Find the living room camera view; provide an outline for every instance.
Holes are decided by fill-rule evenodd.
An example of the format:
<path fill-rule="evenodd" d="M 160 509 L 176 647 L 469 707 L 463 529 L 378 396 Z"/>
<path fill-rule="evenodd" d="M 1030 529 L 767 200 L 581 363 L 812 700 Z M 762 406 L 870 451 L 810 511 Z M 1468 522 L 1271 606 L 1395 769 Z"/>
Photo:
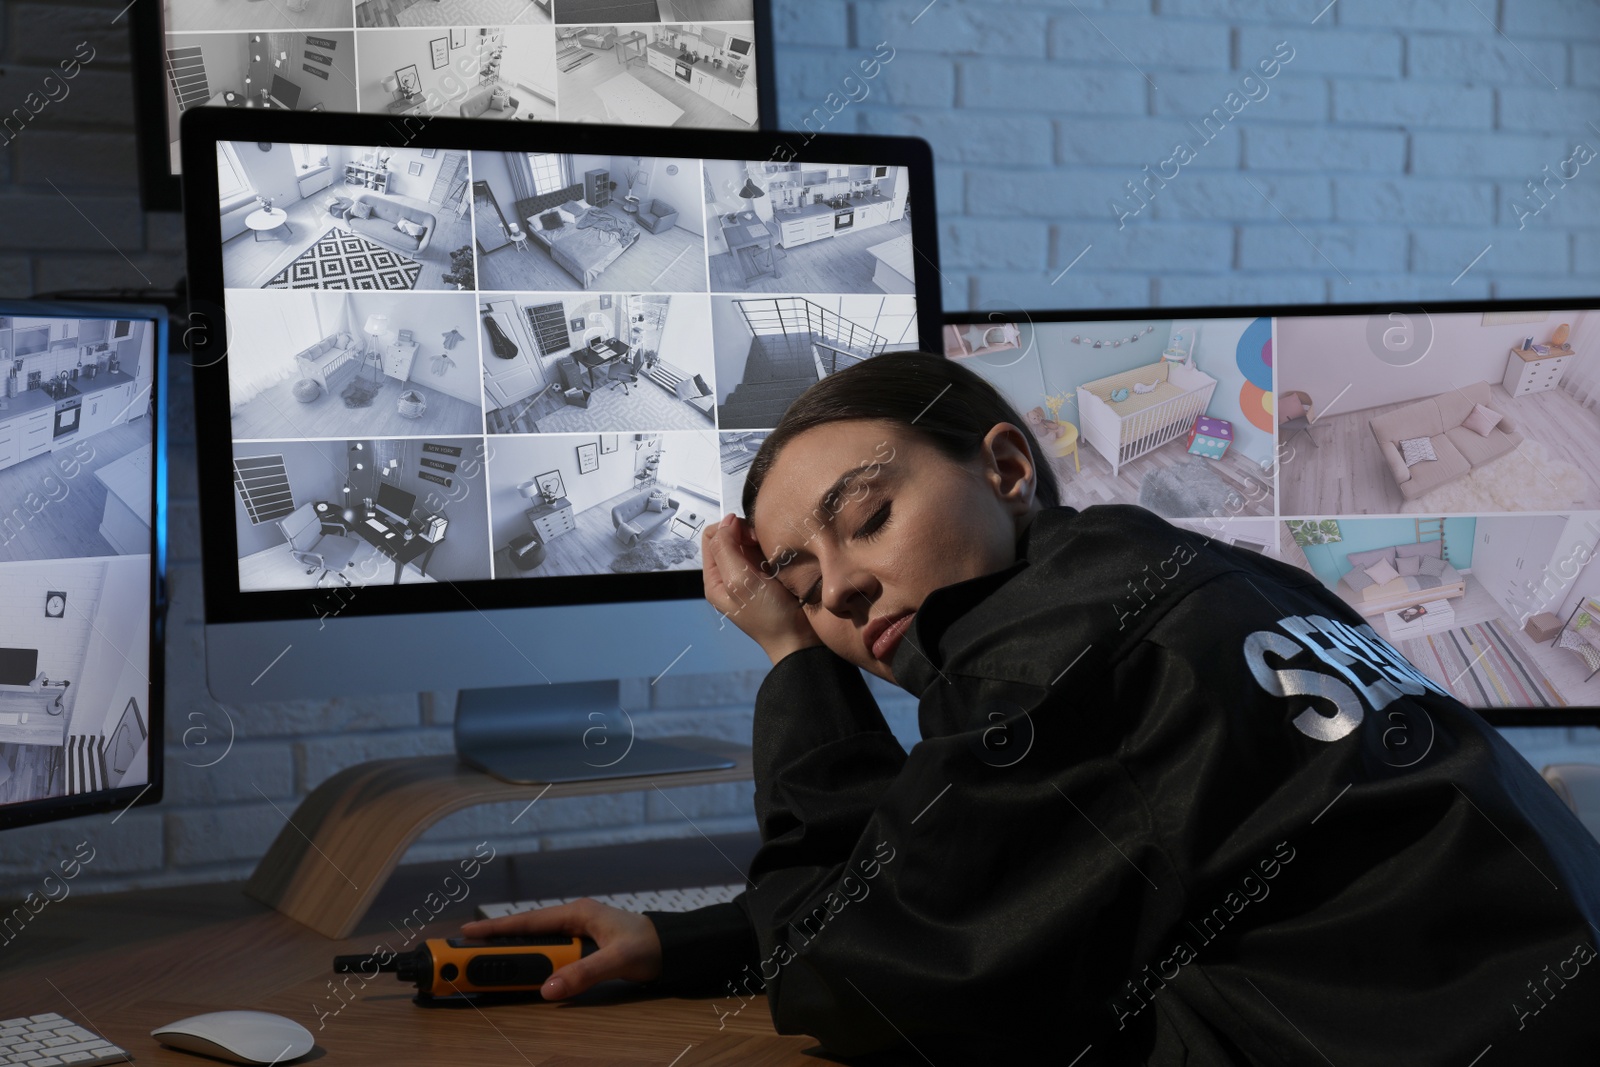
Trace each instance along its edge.
<path fill-rule="evenodd" d="M 706 292 L 706 253 L 700 204 L 704 201 L 700 160 L 645 157 L 618 157 L 541 153 L 472 153 L 472 196 L 480 289 L 532 291 L 581 290 L 649 292 Z"/>
<path fill-rule="evenodd" d="M 230 356 L 228 368 L 234 439 L 456 435 L 481 433 L 483 419 L 475 320 L 476 297 L 471 293 L 423 293 L 239 290 L 229 295 Z"/>
<path fill-rule="evenodd" d="M 483 376 L 490 433 L 536 433 L 665 429 L 714 429 L 715 422 L 714 368 L 708 299 L 702 294 L 507 294 L 485 294 L 481 309 Z"/>
<path fill-rule="evenodd" d="M 1535 709 L 1600 703 L 1600 571 L 1590 565 L 1600 547 L 1600 367 L 1591 350 L 1600 342 L 1600 312 L 1581 310 L 1406 316 L 1337 315 L 1273 319 L 948 325 L 944 350 L 988 379 L 1022 412 L 1057 476 L 1066 504 L 1137 503 L 1215 542 L 1273 556 L 1312 574 L 1425 674 L 1469 705 Z M 761 433 L 736 441 L 724 430 L 724 494 L 737 492 Z M 1164 577 L 1151 576 L 1142 588 L 1130 585 L 1130 608 L 1159 591 Z"/>
<path fill-rule="evenodd" d="M 366 148 L 353 146 L 218 142 L 219 214 L 223 231 L 223 269 L 228 288 L 305 289 L 464 290 L 474 286 L 467 153 L 427 148 Z"/>
<path fill-rule="evenodd" d="M 502 578 L 629 573 L 700 568 L 699 534 L 706 521 L 721 516 L 717 434 L 709 429 L 697 431 L 521 436 L 495 440 L 489 467 L 490 505 L 493 528 L 495 577 Z"/>
<path fill-rule="evenodd" d="M 1592 407 L 1598 370 L 1593 349 L 1600 340 L 1600 311 L 1499 313 L 1442 314 L 1378 326 L 1365 317 L 1291 318 L 1280 322 L 1281 390 L 1315 419 L 1296 440 L 1303 446 L 1282 474 L 1285 511 L 1298 514 L 1470 513 L 1486 511 L 1558 511 L 1600 508 L 1600 424 Z M 1391 354 L 1381 342 L 1386 331 L 1410 331 L 1417 335 L 1413 346 Z M 1391 332 L 1395 344 L 1408 338 Z"/>
<path fill-rule="evenodd" d="M 554 67 L 555 31 L 526 21 L 502 26 L 464 25 L 457 20 L 449 29 L 431 28 L 406 29 L 360 34 L 359 110 L 397 116 L 455 116 L 493 120 L 551 121 L 557 119 Z M 409 12 L 427 8 L 439 13 L 442 4 L 414 5 Z M 522 2 L 523 10 L 534 10 Z"/>

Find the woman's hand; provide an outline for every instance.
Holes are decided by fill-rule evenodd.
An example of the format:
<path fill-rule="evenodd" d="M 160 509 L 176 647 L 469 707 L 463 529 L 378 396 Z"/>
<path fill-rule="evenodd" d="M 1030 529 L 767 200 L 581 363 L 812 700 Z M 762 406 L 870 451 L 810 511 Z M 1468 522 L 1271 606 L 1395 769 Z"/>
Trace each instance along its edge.
<path fill-rule="evenodd" d="M 702 530 L 704 588 L 707 600 L 759 644 L 774 664 L 793 651 L 822 643 L 796 597 L 762 567 L 763 559 L 752 528 L 742 519 L 730 512 L 719 525 Z"/>
<path fill-rule="evenodd" d="M 544 934 L 563 934 L 590 938 L 599 946 L 596 952 L 557 969 L 540 988 L 545 1000 L 557 1000 L 582 993 L 597 983 L 614 978 L 648 983 L 661 976 L 662 947 L 652 921 L 644 915 L 604 905 L 587 897 L 573 902 L 499 918 L 466 922 L 461 929 L 463 937 L 484 938 Z"/>

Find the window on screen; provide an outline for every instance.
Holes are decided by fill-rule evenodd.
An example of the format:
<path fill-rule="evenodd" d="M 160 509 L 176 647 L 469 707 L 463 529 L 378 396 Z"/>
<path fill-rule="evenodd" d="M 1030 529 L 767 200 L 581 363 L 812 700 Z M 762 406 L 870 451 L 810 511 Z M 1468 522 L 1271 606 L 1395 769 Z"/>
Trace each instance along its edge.
<path fill-rule="evenodd" d="M 536 188 L 535 195 L 544 195 L 565 188 L 572 183 L 566 178 L 564 160 L 560 155 L 544 153 L 530 153 L 528 157 Z"/>
<path fill-rule="evenodd" d="M 217 142 L 218 160 L 218 183 L 220 200 L 225 202 L 240 196 L 253 192 L 253 188 L 245 177 L 245 172 L 236 155 L 231 144 L 224 142 Z"/>
<path fill-rule="evenodd" d="M 327 154 L 327 146 L 323 145 L 301 144 L 290 145 L 293 160 L 296 166 L 297 171 L 306 171 L 322 166 Z"/>

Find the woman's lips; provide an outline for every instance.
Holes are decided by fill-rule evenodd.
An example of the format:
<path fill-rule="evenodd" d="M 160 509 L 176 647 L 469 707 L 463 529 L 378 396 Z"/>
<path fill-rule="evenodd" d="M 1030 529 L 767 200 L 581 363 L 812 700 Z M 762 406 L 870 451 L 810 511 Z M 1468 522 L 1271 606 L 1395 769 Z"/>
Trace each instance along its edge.
<path fill-rule="evenodd" d="M 871 654 L 881 661 L 887 662 L 914 616 L 916 612 L 909 612 L 890 622 L 872 644 Z"/>

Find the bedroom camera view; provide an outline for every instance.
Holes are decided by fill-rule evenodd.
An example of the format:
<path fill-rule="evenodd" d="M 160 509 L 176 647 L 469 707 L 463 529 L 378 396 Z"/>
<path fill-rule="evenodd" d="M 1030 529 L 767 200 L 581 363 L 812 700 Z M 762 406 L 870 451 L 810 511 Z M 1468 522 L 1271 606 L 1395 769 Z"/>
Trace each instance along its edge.
<path fill-rule="evenodd" d="M 805 388 L 828 375 L 884 352 L 918 348 L 915 296 L 871 285 L 874 269 L 845 255 L 813 252 L 815 268 L 723 290 L 708 263 L 707 226 L 753 199 L 809 196 L 788 164 L 673 158 L 371 149 L 345 146 L 232 143 L 218 157 L 219 170 L 234 182 L 221 217 L 227 306 L 233 337 L 228 365 L 241 590 L 258 591 L 696 569 L 701 566 L 699 531 L 739 503 L 727 495 L 728 472 Z M 886 226 L 910 226 L 886 212 L 907 193 L 898 167 L 807 165 L 821 195 L 883 200 Z M 757 267 L 760 249 L 738 245 L 745 263 Z M 241 217 L 279 211 L 254 228 Z M 819 289 L 774 288 L 778 278 Z M 744 200 L 718 196 L 719 183 Z"/>
<path fill-rule="evenodd" d="M 140 667 L 148 658 L 154 446 L 150 413 L 156 354 L 155 323 L 145 319 L 0 317 L 0 351 L 6 380 L 0 406 L 0 618 L 4 620 L 0 646 L 0 804 L 85 793 L 148 781 L 145 741 L 149 722 L 149 684 Z"/>
<path fill-rule="evenodd" d="M 1600 337 L 1600 310 L 1392 316 L 1340 315 L 1261 318 L 946 325 L 944 350 L 995 384 L 1027 419 L 1062 487 L 1063 503 L 1082 508 L 1098 503 L 1137 503 L 1205 537 L 1278 558 L 1311 573 L 1426 674 L 1470 706 L 1553 709 L 1600 703 L 1600 575 L 1591 562 L 1600 548 Z M 723 450 L 724 486 L 744 461 L 743 450 Z"/>

